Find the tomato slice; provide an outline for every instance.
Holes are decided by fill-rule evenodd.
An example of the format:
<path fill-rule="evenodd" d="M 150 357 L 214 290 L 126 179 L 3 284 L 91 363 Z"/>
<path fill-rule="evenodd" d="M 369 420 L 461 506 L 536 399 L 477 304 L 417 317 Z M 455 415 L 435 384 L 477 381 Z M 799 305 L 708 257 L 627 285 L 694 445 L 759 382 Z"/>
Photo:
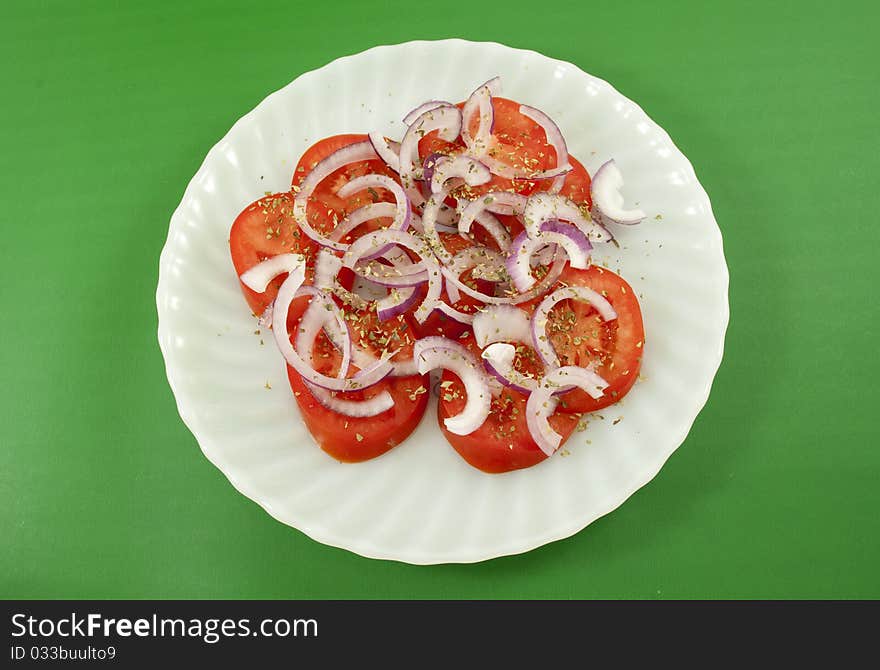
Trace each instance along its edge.
<path fill-rule="evenodd" d="M 366 389 L 344 393 L 347 400 L 367 400 L 385 391 L 389 392 L 394 402 L 394 407 L 373 417 L 349 417 L 326 408 L 317 401 L 298 373 L 288 365 L 288 377 L 295 399 L 308 429 L 322 450 L 338 460 L 345 462 L 360 462 L 379 456 L 405 440 L 418 425 L 426 409 L 428 396 L 428 377 L 418 375 L 390 378 Z M 385 350 L 398 352 L 391 360 L 411 358 L 415 339 L 411 318 L 405 315 L 383 322 L 378 322 L 374 306 L 363 310 L 355 310 L 345 307 L 347 321 L 354 341 L 377 356 Z M 327 375 L 335 375 L 342 358 L 324 334 L 320 333 L 315 343 L 312 361 L 316 370 Z"/>
<path fill-rule="evenodd" d="M 500 473 L 532 466 L 548 458 L 531 437 L 527 425 L 526 412 L 527 396 L 505 388 L 498 397 L 493 398 L 490 415 L 480 428 L 468 435 L 458 435 L 449 432 L 443 423 L 444 419 L 459 414 L 466 404 L 466 393 L 463 385 L 454 373 L 444 370 L 439 391 L 438 420 L 440 428 L 447 440 L 463 459 L 471 465 L 487 473 Z M 562 444 L 568 439 L 579 423 L 579 416 L 569 412 L 556 412 L 548 420 L 553 429 L 562 436 Z M 460 341 L 479 357 L 479 351 L 471 335 Z"/>
<path fill-rule="evenodd" d="M 488 151 L 489 155 L 524 173 L 532 173 L 545 170 L 556 165 L 556 150 L 547 142 L 546 133 L 540 125 L 520 112 L 521 103 L 506 98 L 495 96 L 492 100 L 494 115 L 494 125 L 492 133 L 496 141 L 495 146 Z M 515 184 L 524 183 L 530 193 L 539 182 L 517 180 Z M 473 121 L 478 124 L 478 118 Z"/>
<path fill-rule="evenodd" d="M 414 376 L 388 379 L 366 390 L 347 394 L 352 399 L 367 399 L 387 390 L 395 402 L 392 408 L 376 416 L 360 418 L 346 416 L 326 408 L 316 401 L 298 373 L 288 366 L 288 379 L 304 422 L 320 448 L 337 460 L 344 462 L 360 462 L 374 458 L 388 451 L 402 442 L 414 431 L 424 414 L 427 404 L 427 377 Z"/>
<path fill-rule="evenodd" d="M 364 134 L 349 134 L 329 136 L 314 143 L 301 156 L 294 171 L 292 179 L 292 186 L 299 186 L 307 175 L 319 162 L 338 150 L 355 143 L 367 140 L 368 136 Z"/>
<path fill-rule="evenodd" d="M 488 152 L 490 156 L 522 172 L 532 173 L 554 167 L 556 163 L 555 149 L 547 143 L 546 133 L 539 124 L 519 112 L 521 103 L 495 95 L 492 99 L 494 118 L 493 133 L 497 144 Z M 463 186 L 455 192 L 458 196 L 472 199 L 491 191 L 512 191 L 526 195 L 535 191 L 543 180 L 511 180 L 494 174 L 491 180 L 485 184 L 473 187 Z M 422 159 L 435 152 L 449 154 L 458 153 L 464 150 L 464 142 L 459 138 L 454 142 L 447 142 L 437 137 L 437 132 L 433 131 L 419 141 L 419 154 Z M 471 131 L 476 132 L 480 120 L 476 114 L 472 121 Z M 456 106 L 463 108 L 464 101 Z"/>
<path fill-rule="evenodd" d="M 237 276 L 266 259 L 284 253 L 298 253 L 306 256 L 308 267 L 312 266 L 317 246 L 300 231 L 292 215 L 293 197 L 289 192 L 268 195 L 250 204 L 238 215 L 231 228 L 229 241 L 232 260 Z M 264 293 L 258 293 L 241 284 L 242 291 L 253 313 L 259 317 L 274 300 L 286 274 L 275 278 Z"/>
<path fill-rule="evenodd" d="M 605 296 L 617 312 L 617 319 L 605 323 L 591 305 L 580 301 L 566 300 L 558 302 L 549 313 L 547 333 L 556 351 L 561 365 L 587 366 L 591 363 L 597 364 L 596 372 L 610 384 L 602 398 L 595 400 L 578 388 L 562 396 L 559 410 L 577 413 L 596 411 L 617 402 L 629 392 L 639 375 L 645 336 L 641 312 L 637 296 L 629 284 L 621 277 L 608 269 L 595 265 L 584 271 L 567 267 L 560 277 L 560 284 L 589 287 Z"/>

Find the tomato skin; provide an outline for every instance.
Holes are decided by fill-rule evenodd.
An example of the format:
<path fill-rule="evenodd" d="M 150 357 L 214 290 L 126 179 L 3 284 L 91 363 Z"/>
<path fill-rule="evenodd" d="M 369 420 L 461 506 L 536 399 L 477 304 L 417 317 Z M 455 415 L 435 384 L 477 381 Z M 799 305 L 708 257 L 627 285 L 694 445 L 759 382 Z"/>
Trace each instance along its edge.
<path fill-rule="evenodd" d="M 641 311 L 637 297 L 631 286 L 620 276 L 608 269 L 595 265 L 586 270 L 579 270 L 567 267 L 558 281 L 567 285 L 589 287 L 605 296 L 617 312 L 617 319 L 605 323 L 588 304 L 571 300 L 562 301 L 553 307 L 548 333 L 562 365 L 586 365 L 594 361 L 601 363 L 595 371 L 610 384 L 601 399 L 594 399 L 578 388 L 562 396 L 559 408 L 562 412 L 582 413 L 596 411 L 616 403 L 630 391 L 638 377 L 644 348 L 645 335 Z M 569 310 L 575 313 L 576 326 L 569 332 L 554 331 L 555 317 Z M 575 337 L 581 338 L 580 344 L 575 344 Z"/>
<path fill-rule="evenodd" d="M 310 268 L 318 246 L 302 233 L 292 216 L 293 198 L 289 191 L 266 196 L 247 206 L 236 218 L 231 228 L 229 240 L 231 257 L 237 276 L 266 259 L 284 253 L 297 253 L 305 255 Z M 253 313 L 259 317 L 276 297 L 279 287 L 288 275 L 284 274 L 274 279 L 263 293 L 257 293 L 241 283 L 241 288 L 245 298 Z"/>
<path fill-rule="evenodd" d="M 471 434 L 462 436 L 449 432 L 444 425 L 444 419 L 458 414 L 466 404 L 466 395 L 463 385 L 455 374 L 444 370 L 443 383 L 449 382 L 446 388 L 441 387 L 438 405 L 438 423 L 441 431 L 454 449 L 469 464 L 487 473 L 501 473 L 533 466 L 547 458 L 546 454 L 542 451 L 530 436 L 526 416 L 527 396 L 506 388 L 492 402 L 492 410 L 483 425 Z M 579 423 L 579 416 L 571 413 L 558 411 L 549 418 L 550 425 L 562 436 L 562 444 L 568 439 Z M 471 336 L 461 342 L 479 357 L 479 351 Z"/>
<path fill-rule="evenodd" d="M 427 407 L 428 395 L 428 376 L 413 376 L 387 379 L 366 390 L 356 392 L 363 400 L 387 390 L 394 400 L 394 407 L 374 417 L 348 417 L 326 408 L 317 401 L 306 386 L 300 374 L 288 365 L 288 379 L 303 420 L 320 448 L 338 461 L 351 463 L 364 461 L 377 457 L 403 442 L 417 427 Z M 426 390 L 419 392 L 420 387 Z"/>

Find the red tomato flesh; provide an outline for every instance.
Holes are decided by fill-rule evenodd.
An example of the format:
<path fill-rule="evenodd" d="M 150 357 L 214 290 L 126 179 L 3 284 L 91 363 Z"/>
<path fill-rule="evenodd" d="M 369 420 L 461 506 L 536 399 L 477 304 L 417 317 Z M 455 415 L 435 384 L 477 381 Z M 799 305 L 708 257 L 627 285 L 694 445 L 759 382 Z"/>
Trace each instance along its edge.
<path fill-rule="evenodd" d="M 266 196 L 249 205 L 238 215 L 231 228 L 229 242 L 232 261 L 238 276 L 264 260 L 285 253 L 298 253 L 307 256 L 308 267 L 312 266 L 317 246 L 300 231 L 292 216 L 293 198 L 290 193 L 279 193 Z M 241 284 L 242 291 L 253 314 L 260 316 L 275 298 L 281 284 L 287 275 L 285 274 L 273 280 L 264 293 L 258 293 Z"/>
<path fill-rule="evenodd" d="M 590 304 L 568 299 L 557 303 L 550 312 L 546 331 L 562 365 L 576 365 L 585 367 L 591 363 L 599 364 L 595 371 L 610 384 L 601 399 L 594 399 L 578 388 L 561 397 L 560 410 L 577 413 L 596 411 L 614 404 L 625 396 L 638 378 L 644 347 L 645 334 L 638 298 L 630 285 L 621 277 L 608 269 L 595 265 L 586 270 L 579 270 L 567 267 L 559 280 L 561 285 L 586 286 L 602 294 L 611 304 L 617 313 L 617 319 L 605 322 Z"/>

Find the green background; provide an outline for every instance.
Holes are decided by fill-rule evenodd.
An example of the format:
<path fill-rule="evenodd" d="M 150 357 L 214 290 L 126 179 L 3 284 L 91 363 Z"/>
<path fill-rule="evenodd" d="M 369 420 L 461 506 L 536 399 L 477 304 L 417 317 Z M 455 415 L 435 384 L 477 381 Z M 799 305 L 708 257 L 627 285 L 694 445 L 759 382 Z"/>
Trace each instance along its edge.
<path fill-rule="evenodd" d="M 0 479 L 0 596 L 31 598 L 409 598 L 880 598 L 880 455 L 877 424 L 878 334 L 878 94 L 877 3 L 738 2 L 586 3 L 507 2 L 501 3 L 85 3 L 1 3 L 0 193 L 3 201 Z M 204 457 L 177 414 L 156 339 L 158 258 L 172 211 L 209 148 L 266 95 L 329 60 L 383 43 L 443 37 L 498 41 L 575 63 L 640 103 L 693 162 L 721 225 L 731 277 L 731 317 L 724 360 L 707 404 L 686 441 L 656 478 L 616 511 L 573 537 L 524 554 L 478 564 L 424 567 L 370 560 L 319 544 L 275 521 L 236 491 Z"/>

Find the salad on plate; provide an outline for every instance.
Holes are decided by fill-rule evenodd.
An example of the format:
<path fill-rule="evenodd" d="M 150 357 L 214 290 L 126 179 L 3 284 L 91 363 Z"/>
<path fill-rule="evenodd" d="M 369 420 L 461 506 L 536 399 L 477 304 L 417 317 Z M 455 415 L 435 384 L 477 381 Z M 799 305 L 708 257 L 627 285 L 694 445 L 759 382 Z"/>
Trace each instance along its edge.
<path fill-rule="evenodd" d="M 268 193 L 243 209 L 231 226 L 230 251 L 245 299 L 263 327 L 269 327 L 287 368 L 289 382 L 303 421 L 322 450 L 342 462 L 365 462 L 403 444 L 427 412 L 429 395 L 437 395 L 437 424 L 450 445 L 467 463 L 485 472 L 498 473 L 534 466 L 554 454 L 590 413 L 620 402 L 638 379 L 645 339 L 638 297 L 623 277 L 590 261 L 595 246 L 615 243 L 614 227 L 640 223 L 645 212 L 627 207 L 620 191 L 624 179 L 612 158 L 591 175 L 568 150 L 560 129 L 542 110 L 502 97 L 499 77 L 480 85 L 463 103 L 429 100 L 403 116 L 404 132 L 395 140 L 375 132 L 330 136 L 312 145 L 298 160 L 288 192 Z"/>

